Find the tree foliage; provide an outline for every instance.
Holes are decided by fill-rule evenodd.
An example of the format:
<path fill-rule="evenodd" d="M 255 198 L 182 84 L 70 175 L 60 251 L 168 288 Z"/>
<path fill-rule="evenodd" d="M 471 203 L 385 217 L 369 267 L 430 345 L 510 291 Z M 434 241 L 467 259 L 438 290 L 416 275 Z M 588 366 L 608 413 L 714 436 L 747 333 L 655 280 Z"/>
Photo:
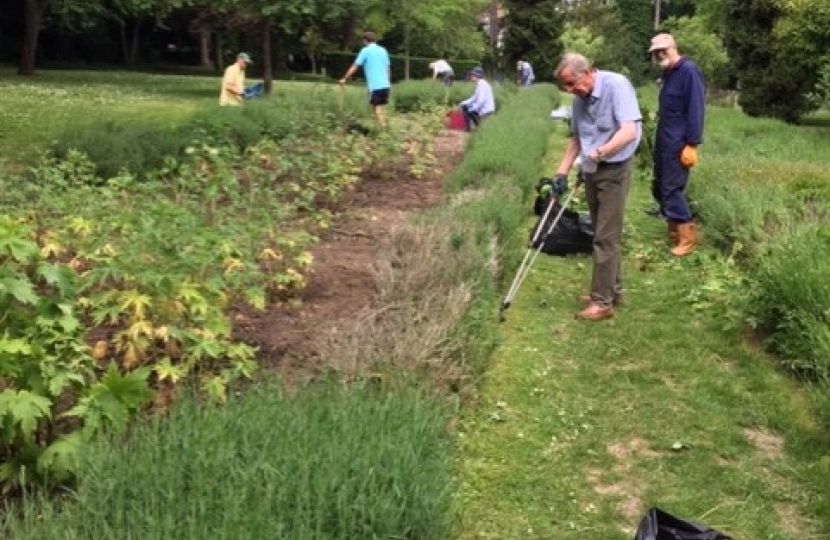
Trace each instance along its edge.
<path fill-rule="evenodd" d="M 670 18 L 663 23 L 663 29 L 674 36 L 681 54 L 688 56 L 699 66 L 707 82 L 709 87 L 724 87 L 728 79 L 727 67 L 729 61 L 721 39 L 707 27 L 706 20 L 701 17 L 682 17 L 678 18 Z"/>
<path fill-rule="evenodd" d="M 739 104 L 748 115 L 778 118 L 788 122 L 795 122 L 812 107 L 808 96 L 815 86 L 819 59 L 809 53 L 810 39 L 801 31 L 788 22 L 782 5 L 776 0 L 727 0 L 727 32 L 725 42 L 740 84 Z"/>
<path fill-rule="evenodd" d="M 619 30 L 625 25 L 618 5 L 601 0 L 582 0 L 567 11 L 567 21 L 579 28 L 586 28 L 592 36 L 602 37 L 602 46 L 591 55 L 586 55 L 598 68 L 619 72 L 631 78 L 636 85 L 646 80 L 650 73 L 646 53 L 648 42 L 637 42 L 635 35 Z M 648 21 L 649 29 L 652 21 Z M 647 30 L 649 37 L 651 30 Z"/>
<path fill-rule="evenodd" d="M 561 0 L 507 0 L 505 4 L 508 11 L 506 36 L 504 46 L 504 52 L 509 66 L 521 58 L 528 60 L 534 67 L 536 78 L 540 80 L 550 80 L 562 53 L 561 37 L 564 30 L 565 14 Z"/>
<path fill-rule="evenodd" d="M 601 53 L 605 47 L 605 38 L 601 35 L 595 35 L 589 27 L 585 26 L 579 26 L 567 21 L 561 39 L 565 50 L 579 53 L 590 59 L 596 59 L 600 57 Z"/>

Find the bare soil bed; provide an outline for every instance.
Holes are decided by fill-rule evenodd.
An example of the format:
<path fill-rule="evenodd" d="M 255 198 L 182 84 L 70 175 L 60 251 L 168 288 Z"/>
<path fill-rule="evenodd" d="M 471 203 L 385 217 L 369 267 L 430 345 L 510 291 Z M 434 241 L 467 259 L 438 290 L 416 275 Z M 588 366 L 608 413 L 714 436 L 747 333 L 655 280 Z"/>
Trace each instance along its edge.
<path fill-rule="evenodd" d="M 311 373 L 321 366 L 320 347 L 328 335 L 370 303 L 376 290 L 372 269 L 380 242 L 391 228 L 406 219 L 409 214 L 438 204 L 441 199 L 444 179 L 462 160 L 467 133 L 447 130 L 439 133 L 432 146 L 437 166 L 422 178 L 397 177 L 393 180 L 370 178 L 363 179 L 342 206 L 344 212 L 312 250 L 314 263 L 299 305 L 275 304 L 263 312 L 240 308 L 234 314 L 234 337 L 258 348 L 260 362 L 263 366 L 283 371 Z"/>

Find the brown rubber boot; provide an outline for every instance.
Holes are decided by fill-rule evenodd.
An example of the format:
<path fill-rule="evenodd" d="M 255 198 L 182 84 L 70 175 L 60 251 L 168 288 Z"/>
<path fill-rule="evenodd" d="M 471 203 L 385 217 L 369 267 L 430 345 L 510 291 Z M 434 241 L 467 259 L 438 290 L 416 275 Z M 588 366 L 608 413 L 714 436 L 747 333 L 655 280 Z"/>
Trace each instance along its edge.
<path fill-rule="evenodd" d="M 671 250 L 672 255 L 678 257 L 685 257 L 694 251 L 697 243 L 697 234 L 696 225 L 693 223 L 684 223 L 682 224 L 678 224 L 678 244 L 675 248 Z"/>
<path fill-rule="evenodd" d="M 668 222 L 668 236 L 669 242 L 672 247 L 677 246 L 679 240 L 678 231 L 678 223 L 672 222 Z"/>

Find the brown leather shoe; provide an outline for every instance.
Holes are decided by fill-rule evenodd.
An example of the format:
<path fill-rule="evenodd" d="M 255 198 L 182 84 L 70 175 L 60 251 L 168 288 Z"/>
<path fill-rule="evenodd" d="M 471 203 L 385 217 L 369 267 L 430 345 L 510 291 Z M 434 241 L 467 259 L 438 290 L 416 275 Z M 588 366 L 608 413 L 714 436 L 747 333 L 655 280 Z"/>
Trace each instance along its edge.
<path fill-rule="evenodd" d="M 585 306 L 590 306 L 593 302 L 593 298 L 589 295 L 583 295 L 578 298 L 579 303 Z M 622 307 L 625 303 L 624 299 L 622 295 L 617 295 L 614 299 L 612 303 L 614 307 Z"/>
<path fill-rule="evenodd" d="M 590 321 L 600 321 L 612 318 L 614 315 L 614 311 L 613 307 L 604 307 L 597 304 L 591 304 L 585 309 L 578 313 L 575 318 Z"/>

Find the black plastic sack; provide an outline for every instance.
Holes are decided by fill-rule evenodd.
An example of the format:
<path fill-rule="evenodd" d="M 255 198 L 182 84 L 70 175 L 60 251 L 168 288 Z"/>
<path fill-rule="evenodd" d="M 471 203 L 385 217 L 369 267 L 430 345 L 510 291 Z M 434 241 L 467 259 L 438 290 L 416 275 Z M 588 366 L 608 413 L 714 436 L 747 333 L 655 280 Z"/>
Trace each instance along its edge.
<path fill-rule="evenodd" d="M 542 229 L 535 243 L 531 247 L 538 250 L 541 244 L 541 252 L 551 255 L 562 256 L 573 254 L 592 254 L 594 233 L 590 218 L 586 215 L 581 215 L 571 210 L 565 209 L 555 227 L 548 235 L 547 233 L 562 208 L 558 200 L 555 200 L 546 220 L 539 219 L 530 234 L 531 241 L 536 235 L 537 230 L 541 227 Z"/>
<path fill-rule="evenodd" d="M 718 531 L 699 524 L 681 519 L 657 508 L 653 508 L 648 511 L 639 524 L 634 540 L 731 540 L 731 538 Z"/>

